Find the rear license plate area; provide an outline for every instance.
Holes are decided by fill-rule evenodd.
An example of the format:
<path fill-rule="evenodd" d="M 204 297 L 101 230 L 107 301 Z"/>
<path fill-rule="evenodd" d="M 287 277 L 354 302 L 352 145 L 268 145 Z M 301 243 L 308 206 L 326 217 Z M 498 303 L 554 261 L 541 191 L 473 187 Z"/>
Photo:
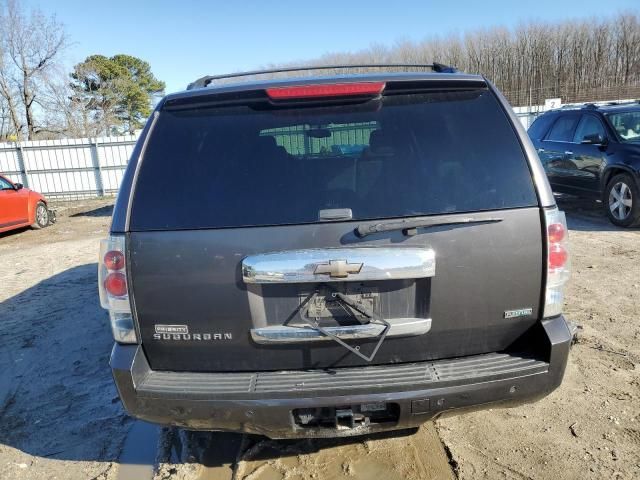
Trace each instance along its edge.
<path fill-rule="evenodd" d="M 424 279 L 394 279 L 382 281 L 356 282 L 332 282 L 330 286 L 323 284 L 310 284 L 260 285 L 255 287 L 250 298 L 250 305 L 253 325 L 257 327 L 286 325 L 291 326 L 309 326 L 308 320 L 318 319 L 319 325 L 328 326 L 355 324 L 368 321 L 363 314 L 332 298 L 332 293 L 336 291 L 341 292 L 384 319 L 405 318 L 429 318 L 431 293 L 431 278 Z M 316 302 L 307 311 L 301 306 L 316 291 L 321 293 L 316 296 Z"/>
<path fill-rule="evenodd" d="M 360 311 L 344 303 L 337 300 L 334 294 L 335 290 L 330 290 L 326 288 L 319 288 L 316 295 L 309 301 L 310 292 L 300 293 L 299 300 L 301 306 L 308 302 L 307 309 L 304 310 L 306 318 L 324 320 L 322 319 L 344 320 L 350 318 L 360 321 L 369 321 Z M 343 293 L 354 303 L 361 306 L 367 311 L 378 312 L 379 294 L 377 289 L 357 285 L 353 286 L 350 285 L 343 289 Z"/>

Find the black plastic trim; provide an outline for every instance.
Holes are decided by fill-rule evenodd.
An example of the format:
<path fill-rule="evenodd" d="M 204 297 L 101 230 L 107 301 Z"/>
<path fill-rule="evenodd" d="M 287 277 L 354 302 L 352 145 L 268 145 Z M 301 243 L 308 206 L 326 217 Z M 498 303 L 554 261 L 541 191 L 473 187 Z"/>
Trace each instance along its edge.
<path fill-rule="evenodd" d="M 347 391 L 351 393 L 363 391 L 373 392 L 411 390 L 420 387 L 438 387 L 446 385 L 459 385 L 471 382 L 497 380 L 517 376 L 548 372 L 547 362 L 515 355 L 494 353 L 455 359 L 417 363 L 322 370 L 244 373 L 199 373 L 151 371 L 144 377 L 137 390 L 139 396 L 152 398 L 158 396 L 177 398 L 206 398 L 228 396 L 235 398 L 256 398 L 267 393 L 282 398 L 295 398 L 311 393 L 333 391 Z"/>

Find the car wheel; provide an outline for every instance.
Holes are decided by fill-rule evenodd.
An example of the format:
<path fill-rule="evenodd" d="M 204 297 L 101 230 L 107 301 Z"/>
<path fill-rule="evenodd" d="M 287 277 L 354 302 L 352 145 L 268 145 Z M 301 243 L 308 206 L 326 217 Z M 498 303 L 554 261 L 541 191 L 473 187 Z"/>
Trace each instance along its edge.
<path fill-rule="evenodd" d="M 33 225 L 32 223 L 32 228 L 36 229 L 40 229 L 46 227 L 49 223 L 49 214 L 48 210 L 46 206 L 43 202 L 39 202 L 36 206 L 35 217 L 35 221 Z"/>
<path fill-rule="evenodd" d="M 636 225 L 640 223 L 640 190 L 637 183 L 631 175 L 625 173 L 614 176 L 608 183 L 605 192 L 603 202 L 606 208 L 606 212 L 611 222 L 617 226 L 628 227 Z"/>

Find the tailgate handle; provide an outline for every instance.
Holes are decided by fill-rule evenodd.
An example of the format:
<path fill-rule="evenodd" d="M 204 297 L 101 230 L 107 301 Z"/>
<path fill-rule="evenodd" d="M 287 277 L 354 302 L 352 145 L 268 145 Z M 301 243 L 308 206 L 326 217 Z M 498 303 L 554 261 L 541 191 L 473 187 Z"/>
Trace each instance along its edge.
<path fill-rule="evenodd" d="M 420 247 L 356 247 L 348 248 L 313 249 L 276 252 L 248 256 L 242 262 L 242 275 L 244 283 L 251 284 L 292 283 L 313 283 L 407 279 L 433 277 L 435 273 L 435 252 L 431 249 Z"/>
<path fill-rule="evenodd" d="M 348 297 L 338 292 L 333 293 L 333 297 L 359 311 L 369 318 L 369 322 L 357 325 L 325 326 L 321 326 L 317 317 L 313 320 L 307 317 L 309 306 L 320 293 L 312 291 L 300 308 L 300 316 L 307 322 L 308 326 L 293 327 L 285 325 L 266 327 L 251 330 L 251 334 L 254 341 L 261 344 L 280 343 L 297 343 L 301 341 L 333 340 L 354 354 L 368 362 L 372 361 L 385 339 L 391 334 L 395 336 L 407 336 L 418 335 L 428 332 L 431 326 L 431 319 L 395 319 L 391 321 L 385 319 L 365 307 L 354 302 Z M 346 341 L 354 339 L 376 339 L 377 341 L 371 353 L 368 355 L 361 352 L 360 345 L 351 346 Z"/>
<path fill-rule="evenodd" d="M 254 342 L 261 344 L 297 344 L 303 342 L 313 342 L 331 340 L 330 336 L 324 334 L 318 330 L 307 326 L 270 326 L 261 328 L 255 328 L 251 330 L 251 336 Z M 431 327 L 432 320 L 428 318 L 396 318 L 386 320 L 391 325 L 386 337 L 405 337 L 422 335 L 428 333 Z M 332 327 L 324 327 L 327 331 L 344 339 L 369 339 L 379 337 L 385 327 L 376 323 L 369 323 L 361 325 L 340 326 Z"/>

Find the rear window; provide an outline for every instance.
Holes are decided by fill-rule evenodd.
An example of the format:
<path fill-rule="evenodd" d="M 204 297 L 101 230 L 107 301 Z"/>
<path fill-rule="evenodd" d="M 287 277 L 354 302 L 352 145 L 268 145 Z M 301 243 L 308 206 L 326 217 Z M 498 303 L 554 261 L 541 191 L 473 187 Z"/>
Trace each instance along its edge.
<path fill-rule="evenodd" d="M 542 138 L 547 131 L 550 125 L 555 117 L 551 115 L 544 115 L 537 118 L 529 128 L 528 133 L 531 139 L 537 140 Z"/>
<path fill-rule="evenodd" d="M 138 175 L 130 222 L 131 230 L 187 229 L 312 223 L 319 221 L 320 210 L 350 208 L 355 220 L 363 220 L 525 207 L 538 204 L 529 169 L 517 136 L 493 94 L 485 90 L 386 96 L 363 104 L 283 109 L 257 109 L 241 106 L 162 111 L 150 137 Z"/>

